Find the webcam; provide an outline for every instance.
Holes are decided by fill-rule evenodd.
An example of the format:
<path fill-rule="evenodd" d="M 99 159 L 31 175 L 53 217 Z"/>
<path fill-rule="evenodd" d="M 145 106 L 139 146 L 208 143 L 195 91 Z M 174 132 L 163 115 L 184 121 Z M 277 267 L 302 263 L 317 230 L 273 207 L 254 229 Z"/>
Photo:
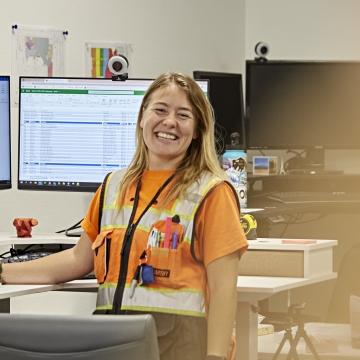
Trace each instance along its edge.
<path fill-rule="evenodd" d="M 265 61 L 267 60 L 266 57 L 268 55 L 269 51 L 269 46 L 267 43 L 263 42 L 258 42 L 255 46 L 255 52 L 258 57 L 256 58 L 255 59 L 255 60 L 260 61 Z"/>
<path fill-rule="evenodd" d="M 127 59 L 124 55 L 114 55 L 109 59 L 108 63 L 108 67 L 109 71 L 113 74 L 112 76 L 112 80 L 117 80 L 124 81 L 128 79 L 128 71 L 129 63 Z"/>

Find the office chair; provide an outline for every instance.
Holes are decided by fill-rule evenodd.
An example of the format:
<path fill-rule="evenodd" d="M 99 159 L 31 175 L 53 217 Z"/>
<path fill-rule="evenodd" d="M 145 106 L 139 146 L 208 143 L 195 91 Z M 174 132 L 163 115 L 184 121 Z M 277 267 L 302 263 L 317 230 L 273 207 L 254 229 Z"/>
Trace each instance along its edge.
<path fill-rule="evenodd" d="M 0 359 L 15 360 L 63 359 L 100 360 L 159 360 L 159 354 L 155 322 L 151 315 L 97 315 L 83 316 L 4 314 L 0 314 Z"/>
<path fill-rule="evenodd" d="M 273 312 L 264 312 L 263 314 L 265 317 L 262 323 L 267 324 L 272 324 L 274 327 L 274 331 L 284 331 L 284 335 L 272 359 L 273 360 L 277 360 L 286 342 L 289 342 L 289 351 L 286 359 L 293 359 L 298 360 L 299 358 L 297 351 L 297 346 L 301 338 L 303 338 L 311 352 L 315 360 L 321 360 L 315 348 L 305 330 L 305 322 L 313 321 L 315 318 L 308 315 L 304 315 L 300 312 L 305 308 L 305 304 L 296 304 L 289 306 L 287 313 Z M 293 327 L 297 327 L 295 335 L 293 335 Z"/>

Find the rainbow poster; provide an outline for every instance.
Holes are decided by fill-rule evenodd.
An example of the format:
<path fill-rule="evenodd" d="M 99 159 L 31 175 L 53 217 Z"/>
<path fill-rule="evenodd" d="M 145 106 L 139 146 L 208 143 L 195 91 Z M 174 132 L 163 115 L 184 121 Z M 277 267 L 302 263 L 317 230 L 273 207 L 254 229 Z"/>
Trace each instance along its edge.
<path fill-rule="evenodd" d="M 92 77 L 101 78 L 110 78 L 111 74 L 107 66 L 109 60 L 113 55 L 117 55 L 117 54 L 116 50 L 111 49 L 107 48 L 92 48 L 91 51 L 91 57 L 92 65 L 91 70 L 92 68 L 91 75 Z"/>
<path fill-rule="evenodd" d="M 129 57 L 131 50 L 131 46 L 128 44 L 124 44 L 112 46 L 106 46 L 106 44 L 98 45 L 100 44 L 87 44 L 86 48 L 87 50 L 87 75 L 96 78 L 111 78 L 112 74 L 109 70 L 107 65 L 110 58 L 115 55 L 124 55 L 129 61 Z"/>

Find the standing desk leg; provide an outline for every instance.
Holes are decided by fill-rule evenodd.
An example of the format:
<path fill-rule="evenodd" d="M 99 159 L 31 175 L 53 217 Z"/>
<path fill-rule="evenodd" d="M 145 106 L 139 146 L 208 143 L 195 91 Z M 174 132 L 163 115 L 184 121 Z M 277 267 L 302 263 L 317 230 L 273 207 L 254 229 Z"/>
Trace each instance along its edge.
<path fill-rule="evenodd" d="M 258 346 L 258 322 L 257 305 L 257 302 L 237 302 L 236 327 L 236 360 L 257 360 Z"/>
<path fill-rule="evenodd" d="M 10 298 L 6 298 L 4 299 L 0 299 L 0 313 L 10 313 Z"/>

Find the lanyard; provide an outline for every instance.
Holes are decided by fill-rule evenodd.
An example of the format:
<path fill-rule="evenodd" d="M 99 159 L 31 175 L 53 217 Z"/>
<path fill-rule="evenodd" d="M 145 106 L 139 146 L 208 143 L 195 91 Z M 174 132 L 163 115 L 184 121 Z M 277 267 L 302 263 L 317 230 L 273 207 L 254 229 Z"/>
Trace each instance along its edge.
<path fill-rule="evenodd" d="M 122 246 L 121 255 L 123 255 L 124 251 L 132 237 L 135 230 L 137 226 L 141 219 L 152 205 L 156 203 L 157 199 L 161 193 L 170 182 L 174 178 L 175 174 L 173 174 L 167 178 L 163 184 L 160 187 L 153 197 L 142 212 L 136 222 L 134 222 L 134 218 L 136 213 L 139 201 L 140 196 L 139 196 L 141 188 L 141 178 L 137 183 L 133 206 L 127 228 Z"/>
<path fill-rule="evenodd" d="M 170 182 L 174 178 L 175 174 L 173 174 L 167 179 L 165 181 L 160 187 L 149 203 L 147 205 L 135 223 L 134 220 L 139 200 L 139 196 L 141 188 L 141 180 L 138 181 L 136 189 L 133 208 L 130 217 L 129 222 L 125 234 L 122 246 L 121 253 L 121 263 L 119 271 L 118 283 L 115 291 L 112 310 L 111 309 L 110 313 L 117 314 L 122 313 L 121 307 L 123 294 L 127 276 L 128 268 L 129 257 L 133 235 L 136 228 L 138 224 L 143 216 L 148 210 L 156 201 L 158 197 L 164 189 Z"/>

